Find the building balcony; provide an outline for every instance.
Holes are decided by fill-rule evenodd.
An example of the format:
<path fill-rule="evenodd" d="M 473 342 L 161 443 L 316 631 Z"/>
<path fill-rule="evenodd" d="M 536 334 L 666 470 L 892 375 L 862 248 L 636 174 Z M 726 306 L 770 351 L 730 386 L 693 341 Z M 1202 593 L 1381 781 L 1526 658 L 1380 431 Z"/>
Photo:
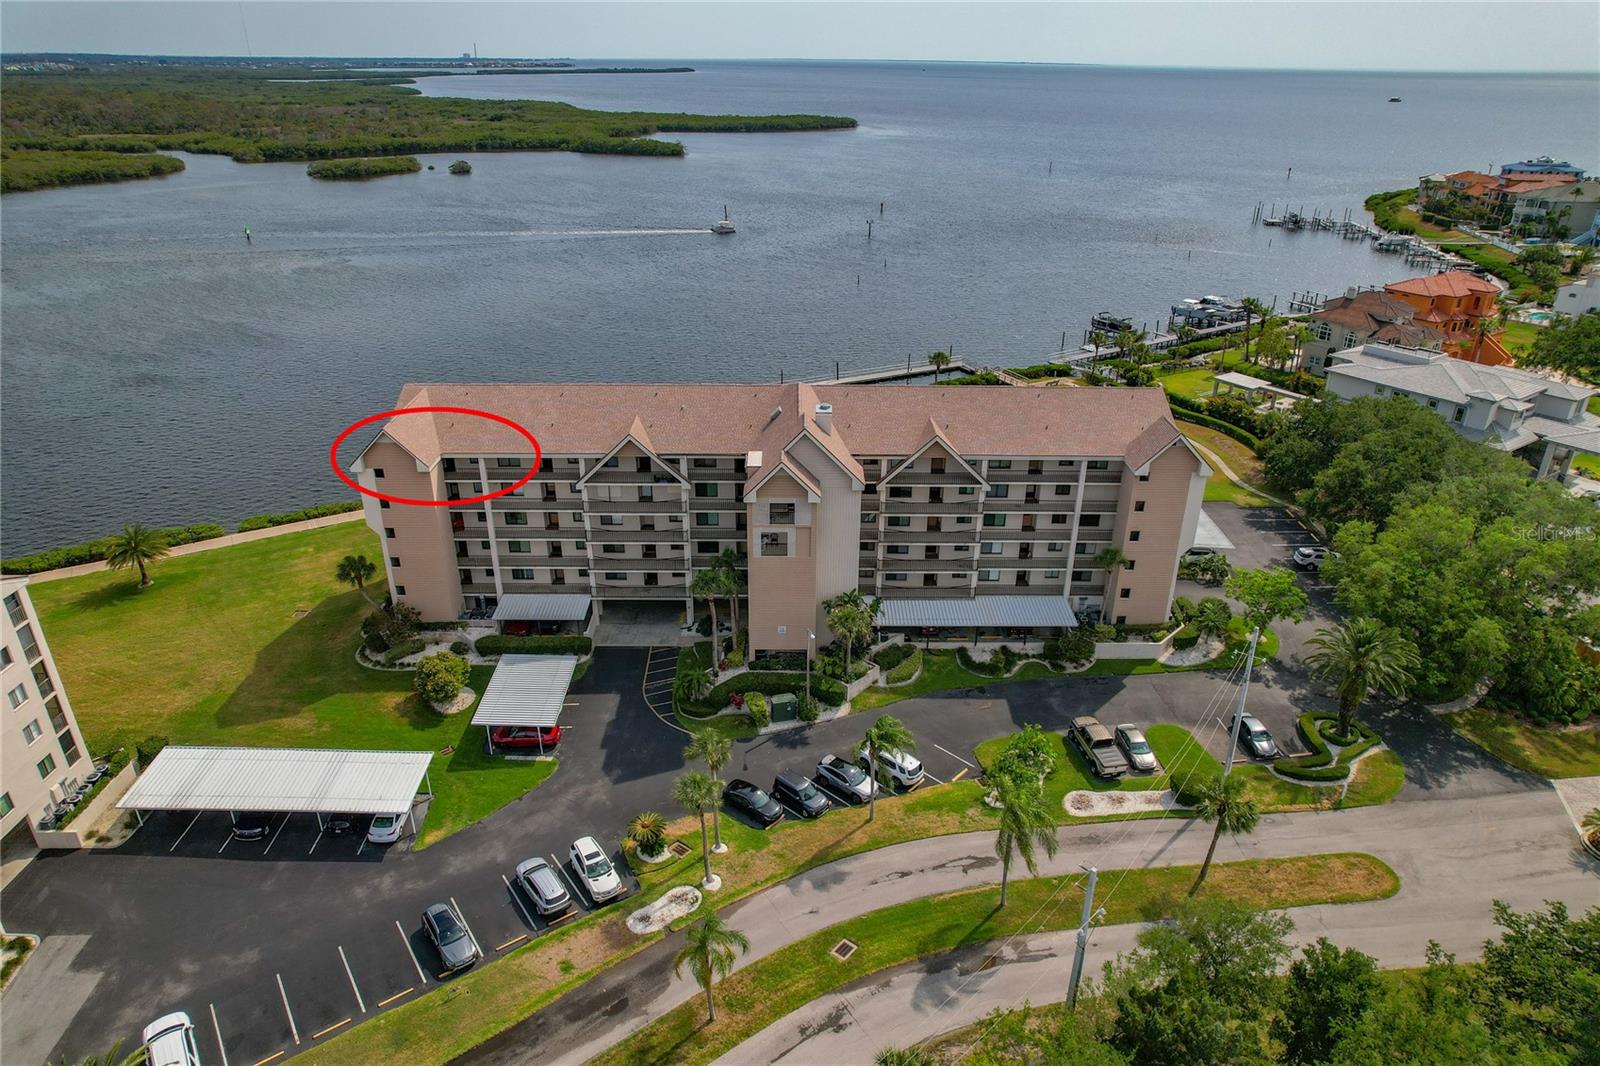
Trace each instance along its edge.
<path fill-rule="evenodd" d="M 741 482 L 747 479 L 748 472 L 729 469 L 713 469 L 695 468 L 691 466 L 686 477 L 692 482 Z"/>
<path fill-rule="evenodd" d="M 653 485 L 657 484 L 674 485 L 680 484 L 679 480 L 671 474 L 661 470 L 638 471 L 619 469 L 602 469 L 589 476 L 586 484 L 634 484 Z"/>
<path fill-rule="evenodd" d="M 720 555 L 702 554 L 694 554 L 691 559 L 693 568 L 697 570 L 711 567 L 718 564 L 720 560 Z M 747 570 L 748 566 L 748 557 L 741 553 L 738 558 L 736 569 Z"/>
<path fill-rule="evenodd" d="M 1098 513 L 1102 514 L 1115 513 L 1118 509 L 1118 500 L 1097 500 L 1083 499 L 1079 509 L 1081 513 Z"/>
<path fill-rule="evenodd" d="M 1043 513 L 1062 513 L 1076 511 L 1076 500 L 1070 496 L 1042 496 L 1034 498 L 1012 496 L 1003 498 L 989 497 L 984 500 L 984 511 L 992 513 L 1026 512 Z"/>
<path fill-rule="evenodd" d="M 1074 583 L 1070 587 L 1070 594 L 1074 596 L 1103 596 L 1105 592 L 1105 586 L 1101 584 Z"/>
<path fill-rule="evenodd" d="M 886 556 L 878 564 L 878 568 L 887 572 L 917 572 L 970 573 L 977 568 L 974 557 L 929 559 L 916 557 Z"/>
<path fill-rule="evenodd" d="M 651 559 L 635 556 L 622 556 L 595 554 L 592 564 L 585 559 L 583 565 L 597 571 L 628 572 L 664 572 L 687 573 L 692 566 L 687 556 L 668 556 Z"/>
<path fill-rule="evenodd" d="M 563 583 L 516 581 L 508 580 L 504 581 L 504 593 L 509 594 L 588 594 L 590 586 L 588 578 L 576 578 Z M 492 595 L 493 589 L 487 590 Z"/>
<path fill-rule="evenodd" d="M 908 471 L 885 479 L 887 484 L 905 486 L 917 485 L 948 486 L 977 485 L 977 481 L 973 476 L 958 468 L 941 473 L 935 473 L 923 471 Z"/>
<path fill-rule="evenodd" d="M 1019 570 L 1033 571 L 1050 570 L 1066 571 L 1067 567 L 1067 556 L 1063 553 L 1056 556 L 1038 556 L 1031 558 L 1012 556 L 986 555 L 980 557 L 979 569 Z"/>
<path fill-rule="evenodd" d="M 942 599 L 971 598 L 972 590 L 968 585 L 928 587 L 909 582 L 893 582 L 885 581 L 880 594 L 885 598 L 902 598 L 913 599 L 935 598 Z"/>
<path fill-rule="evenodd" d="M 1034 541 L 1067 543 L 1071 538 L 1071 525 L 1046 525 L 1031 527 L 1002 528 L 998 527 L 983 527 L 978 539 L 984 541 Z"/>
<path fill-rule="evenodd" d="M 684 500 L 680 497 L 649 500 L 602 500 L 590 499 L 584 502 L 583 510 L 590 514 L 628 514 L 639 513 L 662 514 L 681 514 L 684 509 Z"/>
<path fill-rule="evenodd" d="M 986 476 L 989 483 L 1015 483 L 1032 484 L 1077 483 L 1079 479 L 1079 470 L 1076 466 L 1068 468 L 1054 467 L 1047 464 L 1040 472 L 1034 473 L 1025 468 L 1014 468 L 1007 470 L 990 470 Z"/>
<path fill-rule="evenodd" d="M 900 515 L 932 514 L 937 515 L 956 514 L 975 515 L 980 513 L 981 501 L 975 496 L 943 500 L 938 502 L 898 499 L 888 499 L 885 504 L 887 514 Z"/>
<path fill-rule="evenodd" d="M 1089 484 L 1119 484 L 1123 478 L 1121 470 L 1113 471 L 1100 470 L 1102 471 L 1087 471 L 1085 475 L 1085 482 Z"/>
<path fill-rule="evenodd" d="M 686 528 L 683 524 L 670 524 L 663 528 L 647 530 L 615 528 L 598 525 L 585 536 L 589 541 L 596 544 L 619 543 L 639 543 L 682 544 L 688 539 L 685 534 Z M 579 539 L 584 539 L 585 535 L 581 533 Z"/>
<path fill-rule="evenodd" d="M 689 510 L 694 511 L 728 511 L 743 510 L 746 506 L 744 501 L 730 496 L 706 497 L 694 496 L 689 498 Z"/>
<path fill-rule="evenodd" d="M 683 600 L 691 597 L 686 585 L 663 585 L 653 586 L 616 584 L 600 581 L 595 584 L 593 595 L 602 599 L 673 600 Z"/>
<path fill-rule="evenodd" d="M 978 595 L 1031 595 L 1064 597 L 1064 581 L 1054 580 L 1047 582 L 1041 580 L 1025 585 L 1018 585 L 1013 581 L 986 582 L 978 581 Z"/>
<path fill-rule="evenodd" d="M 974 525 L 953 530 L 932 531 L 889 526 L 884 530 L 882 539 L 888 542 L 915 544 L 940 544 L 975 543 L 979 538 L 977 534 L 978 526 Z M 861 539 L 871 539 L 864 535 Z"/>

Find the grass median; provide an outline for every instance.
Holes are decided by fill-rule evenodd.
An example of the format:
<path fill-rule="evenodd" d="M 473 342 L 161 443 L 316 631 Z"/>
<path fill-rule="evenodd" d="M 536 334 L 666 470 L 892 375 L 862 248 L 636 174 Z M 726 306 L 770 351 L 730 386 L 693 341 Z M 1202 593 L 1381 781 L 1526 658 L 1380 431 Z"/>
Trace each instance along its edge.
<path fill-rule="evenodd" d="M 158 735 L 175 744 L 434 751 L 430 779 L 436 794 L 419 842 L 424 846 L 478 820 L 546 780 L 556 764 L 488 758 L 483 752 L 482 730 L 470 727 L 470 713 L 441 718 L 414 695 L 412 672 L 371 670 L 354 661 L 361 621 L 373 608 L 363 596 L 336 581 L 335 565 L 347 553 L 379 559 L 379 539 L 361 522 L 351 522 L 160 560 L 151 569 L 155 584 L 142 590 L 128 572 L 102 572 L 30 585 L 30 592 L 90 747 L 96 754 Z M 471 684 L 481 694 L 493 669 L 474 668 Z"/>
<path fill-rule="evenodd" d="M 997 677 L 975 673 L 962 667 L 955 652 L 941 649 L 928 651 L 924 656 L 922 670 L 916 679 L 904 685 L 887 688 L 876 686 L 866 689 L 851 701 L 853 712 L 872 710 L 903 700 L 933 693 L 1006 683 L 1012 681 L 1064 676 L 1040 661 L 1025 661 L 1014 673 L 1006 677 Z"/>
<path fill-rule="evenodd" d="M 822 930 L 746 966 L 717 985 L 718 1021 L 707 1025 L 704 998 L 697 996 L 635 1033 L 592 1061 L 599 1066 L 635 1066 L 642 1063 L 708 1063 L 815 998 L 898 964 L 1011 935 L 1071 928 L 1077 924 L 1083 874 L 1021 880 L 1013 883 L 1008 907 L 999 909 L 997 885 L 901 903 Z M 1228 897 L 1257 908 L 1282 908 L 1383 899 L 1399 890 L 1399 878 L 1384 862 L 1363 853 L 1341 853 L 1214 865 L 1200 895 Z M 1104 896 L 1104 924 L 1154 920 L 1174 912 L 1198 870 L 1192 866 L 1101 872 L 1116 888 Z M 842 962 L 829 952 L 844 937 L 859 947 Z"/>
<path fill-rule="evenodd" d="M 1445 720 L 1455 732 L 1509 764 L 1542 777 L 1551 778 L 1600 776 L 1600 729 L 1590 726 L 1562 729 L 1537 726 L 1510 713 L 1483 708 L 1476 708 L 1443 715 Z"/>

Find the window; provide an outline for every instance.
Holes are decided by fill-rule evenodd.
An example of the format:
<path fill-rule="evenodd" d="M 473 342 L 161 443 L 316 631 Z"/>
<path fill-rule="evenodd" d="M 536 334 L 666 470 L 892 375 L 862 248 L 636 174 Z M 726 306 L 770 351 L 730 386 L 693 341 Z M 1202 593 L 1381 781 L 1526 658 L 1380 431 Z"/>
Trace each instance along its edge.
<path fill-rule="evenodd" d="M 703 482 L 694 484 L 694 496 L 702 498 L 714 498 L 718 496 L 718 489 L 719 487 L 717 483 L 705 483 Z"/>
<path fill-rule="evenodd" d="M 406 590 L 404 585 L 395 585 L 395 594 L 400 597 L 404 597 L 406 594 Z"/>
<path fill-rule="evenodd" d="M 1132 589 L 1125 587 L 1119 590 L 1119 599 L 1126 599 L 1130 598 Z"/>
<path fill-rule="evenodd" d="M 511 579 L 515 581 L 535 581 L 535 571 L 530 568 L 513 568 L 511 571 Z"/>
<path fill-rule="evenodd" d="M 889 497 L 892 499 L 911 499 L 913 494 L 911 487 L 899 486 L 891 486 L 889 489 Z"/>
<path fill-rule="evenodd" d="M 25 660 L 30 661 L 39 657 L 40 651 L 30 624 L 25 624 L 17 628 L 18 638 Z"/>
<path fill-rule="evenodd" d="M 649 502 L 654 500 L 654 491 L 653 486 L 641 486 L 638 490 L 638 499 L 642 502 Z"/>
<path fill-rule="evenodd" d="M 885 549 L 886 554 L 893 555 L 909 556 L 910 552 L 910 546 L 902 544 L 888 544 Z"/>
<path fill-rule="evenodd" d="M 795 521 L 795 503 L 770 503 L 768 507 L 768 519 L 771 524 L 793 525 Z"/>
<path fill-rule="evenodd" d="M 885 575 L 885 580 L 891 582 L 903 582 L 907 580 L 907 575 L 903 573 L 889 573 Z"/>
<path fill-rule="evenodd" d="M 520 461 L 515 458 L 497 457 L 495 460 L 496 467 L 505 468 L 514 468 L 520 466 Z M 545 469 L 550 460 L 543 460 L 541 464 L 541 469 Z"/>
<path fill-rule="evenodd" d="M 713 458 L 694 458 L 691 464 L 693 468 L 700 469 L 713 469 L 717 467 L 717 460 Z"/>
<path fill-rule="evenodd" d="M 1136 568 L 1136 560 L 1128 559 L 1123 564 L 1123 569 L 1128 572 L 1133 572 Z"/>
<path fill-rule="evenodd" d="M 373 468 L 373 475 L 376 480 L 381 480 L 385 477 L 383 468 Z"/>
<path fill-rule="evenodd" d="M 1101 523 L 1101 514 L 1087 514 L 1080 516 L 1079 523 L 1080 527 L 1090 528 L 1099 527 Z"/>
<path fill-rule="evenodd" d="M 1137 480 L 1141 482 L 1149 482 L 1149 473 L 1138 475 Z"/>
<path fill-rule="evenodd" d="M 609 554 L 620 555 L 625 553 L 625 545 L 619 544 L 604 544 L 601 548 L 602 554 Z"/>
<path fill-rule="evenodd" d="M 18 707 L 27 700 L 27 695 L 26 690 L 23 685 L 18 684 L 8 692 L 7 697 L 10 705 L 13 709 Z"/>
<path fill-rule="evenodd" d="M 508 552 L 516 554 L 527 554 L 531 553 L 531 542 L 524 540 L 512 540 L 508 542 Z"/>
<path fill-rule="evenodd" d="M 54 770 L 56 766 L 54 758 L 49 755 L 45 755 L 36 765 L 41 780 L 47 778 Z"/>
<path fill-rule="evenodd" d="M 1439 401 L 1436 399 L 1430 399 L 1427 405 L 1430 409 L 1437 410 Z"/>
<path fill-rule="evenodd" d="M 1055 525 L 1066 525 L 1071 516 L 1067 514 L 1053 514 L 1050 518 L 1050 524 Z"/>
<path fill-rule="evenodd" d="M 493 568 L 484 568 L 483 573 L 484 577 L 493 580 L 495 573 Z"/>
<path fill-rule="evenodd" d="M 1064 544 L 1060 542 L 1048 542 L 1045 549 L 1050 552 L 1059 552 L 1064 550 Z"/>
<path fill-rule="evenodd" d="M 395 539 L 395 530 L 391 527 L 385 527 L 385 535 L 386 539 Z"/>
<path fill-rule="evenodd" d="M 715 555 L 720 553 L 720 544 L 715 541 L 697 541 L 695 547 L 696 554 Z"/>
<path fill-rule="evenodd" d="M 379 499 L 379 505 L 380 509 L 391 509 L 391 501 L 384 499 Z"/>
<path fill-rule="evenodd" d="M 9 618 L 14 625 L 21 625 L 26 619 L 26 613 L 21 603 L 18 592 L 6 595 L 4 601 Z"/>
<path fill-rule="evenodd" d="M 8 666 L 13 662 L 13 657 L 9 649 L 0 645 L 0 668 Z"/>
<path fill-rule="evenodd" d="M 1317 322 L 1313 327 L 1312 331 L 1314 336 L 1318 339 L 1324 341 L 1330 340 L 1332 335 L 1332 329 L 1330 324 L 1326 322 Z"/>
<path fill-rule="evenodd" d="M 861 541 L 859 548 L 860 553 L 872 555 L 875 551 L 874 543 L 869 541 Z"/>
<path fill-rule="evenodd" d="M 604 579 L 608 581 L 620 582 L 626 580 L 626 574 L 619 572 L 605 572 L 603 575 Z"/>
<path fill-rule="evenodd" d="M 1072 490 L 1072 486 L 1068 484 L 1058 484 L 1054 486 L 1054 495 L 1061 496 L 1069 496 Z"/>
<path fill-rule="evenodd" d="M 990 498 L 1000 499 L 1009 497 L 1010 487 L 1010 483 L 997 483 L 991 485 L 988 490 L 987 495 Z"/>
<path fill-rule="evenodd" d="M 1089 555 L 1094 553 L 1094 544 L 1087 542 L 1081 542 L 1076 545 L 1075 554 L 1080 555 Z"/>
<path fill-rule="evenodd" d="M 1458 407 L 1454 410 L 1453 422 L 1458 423 L 1463 422 L 1465 412 L 1464 408 Z"/>
<path fill-rule="evenodd" d="M 990 555 L 997 555 L 1002 553 L 1002 545 L 997 542 L 983 542 L 981 546 L 981 554 Z"/>
<path fill-rule="evenodd" d="M 1355 347 L 1359 342 L 1359 336 L 1353 331 L 1345 331 L 1343 341 L 1343 347 L 1348 348 Z"/>
<path fill-rule="evenodd" d="M 615 515 L 601 515 L 599 518 L 599 524 L 603 527 L 621 527 L 623 523 L 622 517 Z"/>
<path fill-rule="evenodd" d="M 1136 512 L 1143 512 L 1145 509 L 1145 501 L 1141 500 L 1135 500 L 1133 510 Z"/>
<path fill-rule="evenodd" d="M 14 809 L 14 805 L 8 792 L 0 795 L 0 817 L 7 815 Z"/>
<path fill-rule="evenodd" d="M 870 524 L 876 521 L 876 514 L 864 512 L 861 515 L 861 520 L 862 524 Z"/>
<path fill-rule="evenodd" d="M 1060 579 L 1062 575 L 1062 571 L 1058 570 L 1048 570 L 1044 572 L 1045 579 Z"/>
<path fill-rule="evenodd" d="M 506 512 L 504 515 L 504 524 L 508 526 L 526 526 L 529 524 L 527 512 Z"/>
<path fill-rule="evenodd" d="M 1009 470 L 1012 466 L 1012 461 L 1008 459 L 989 460 L 988 467 L 989 470 Z"/>
<path fill-rule="evenodd" d="M 718 526 L 720 523 L 720 515 L 716 513 L 709 513 L 701 512 L 694 515 L 696 526 Z"/>
<path fill-rule="evenodd" d="M 983 526 L 992 528 L 1005 527 L 1008 515 L 1003 514 L 985 514 L 983 517 Z"/>
<path fill-rule="evenodd" d="M 571 512 L 571 519 L 573 523 L 582 525 L 583 521 L 583 512 Z"/>
<path fill-rule="evenodd" d="M 1090 460 L 1086 462 L 1086 469 L 1091 470 L 1109 470 L 1109 460 Z"/>
<path fill-rule="evenodd" d="M 977 490 L 977 486 L 968 485 L 964 485 L 957 488 L 958 495 L 965 496 L 969 496 L 976 495 Z"/>
<path fill-rule="evenodd" d="M 604 461 L 602 465 L 607 468 L 615 468 L 619 467 L 619 461 L 616 456 L 612 456 Z"/>
<path fill-rule="evenodd" d="M 955 518 L 956 525 L 973 525 L 974 519 L 970 516 L 963 516 Z M 997 516 L 1001 518 L 1005 516 Z"/>
<path fill-rule="evenodd" d="M 789 535 L 788 531 L 776 532 L 761 532 L 759 544 L 759 551 L 762 556 L 787 556 L 789 552 Z"/>
<path fill-rule="evenodd" d="M 586 542 L 580 539 L 573 542 L 575 550 L 582 551 L 586 550 Z"/>
<path fill-rule="evenodd" d="M 25 740 L 30 745 L 36 741 L 42 734 L 42 730 L 37 720 L 31 720 L 23 726 L 22 733 Z"/>
<path fill-rule="evenodd" d="M 1134 530 L 1129 532 L 1129 539 L 1130 543 L 1140 541 L 1140 531 Z"/>
<path fill-rule="evenodd" d="M 895 528 L 909 528 L 911 521 L 910 516 L 890 516 L 886 519 L 888 527 Z"/>
<path fill-rule="evenodd" d="M 471 584 L 473 581 L 472 571 L 469 569 L 458 569 L 458 578 L 463 585 Z"/>
<path fill-rule="evenodd" d="M 991 569 L 978 571 L 978 580 L 981 582 L 998 582 L 1000 574 L 999 570 Z"/>
<path fill-rule="evenodd" d="M 1089 571 L 1083 570 L 1073 570 L 1071 576 L 1072 582 L 1086 582 L 1090 580 Z"/>
<path fill-rule="evenodd" d="M 641 473 L 650 473 L 652 468 L 650 459 L 646 457 L 641 456 L 635 458 L 635 471 Z"/>
<path fill-rule="evenodd" d="M 935 458 L 930 458 L 930 472 L 933 474 L 944 474 L 946 471 L 945 466 L 946 460 L 940 456 Z"/>

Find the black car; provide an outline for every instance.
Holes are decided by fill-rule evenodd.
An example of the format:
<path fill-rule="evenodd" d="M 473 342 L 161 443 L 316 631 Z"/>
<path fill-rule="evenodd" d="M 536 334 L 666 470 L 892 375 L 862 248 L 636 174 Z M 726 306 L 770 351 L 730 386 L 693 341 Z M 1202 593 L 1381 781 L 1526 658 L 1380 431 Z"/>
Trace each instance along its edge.
<path fill-rule="evenodd" d="M 358 828 L 356 815 L 350 814 L 334 814 L 325 817 L 322 828 L 323 832 L 331 836 L 341 836 L 350 835 L 356 832 Z"/>
<path fill-rule="evenodd" d="M 235 839 L 247 841 L 260 840 L 266 838 L 271 826 L 271 819 L 269 815 L 260 813 L 247 813 L 237 816 L 234 822 L 232 832 Z"/>
<path fill-rule="evenodd" d="M 740 779 L 735 779 L 726 786 L 723 793 L 723 801 L 729 808 L 742 813 L 763 827 L 771 826 L 783 817 L 783 809 L 777 801 L 753 783 Z"/>
<path fill-rule="evenodd" d="M 829 810 L 832 805 L 828 799 L 812 781 L 802 775 L 788 771 L 782 771 L 775 778 L 772 788 L 772 796 L 788 810 L 807 818 L 815 818 Z"/>

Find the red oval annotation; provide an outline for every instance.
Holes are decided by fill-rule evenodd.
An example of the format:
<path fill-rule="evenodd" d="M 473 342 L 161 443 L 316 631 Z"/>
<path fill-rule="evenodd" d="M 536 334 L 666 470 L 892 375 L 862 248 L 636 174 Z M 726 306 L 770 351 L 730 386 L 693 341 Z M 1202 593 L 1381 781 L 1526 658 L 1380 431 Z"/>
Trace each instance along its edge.
<path fill-rule="evenodd" d="M 533 479 L 539 470 L 542 458 L 542 448 L 532 433 L 511 419 L 479 409 L 449 406 L 420 406 L 381 412 L 362 419 L 345 428 L 333 441 L 329 453 L 330 464 L 338 478 L 351 488 L 363 495 L 403 505 L 442 507 L 480 503 L 511 494 Z M 475 496 L 443 500 L 410 498 L 383 493 L 363 486 L 342 469 L 338 457 L 339 448 L 352 435 L 364 427 L 390 418 L 418 414 L 454 414 L 482 418 L 508 427 L 527 440 L 533 449 L 534 457 L 531 470 L 517 481 L 498 490 Z"/>

